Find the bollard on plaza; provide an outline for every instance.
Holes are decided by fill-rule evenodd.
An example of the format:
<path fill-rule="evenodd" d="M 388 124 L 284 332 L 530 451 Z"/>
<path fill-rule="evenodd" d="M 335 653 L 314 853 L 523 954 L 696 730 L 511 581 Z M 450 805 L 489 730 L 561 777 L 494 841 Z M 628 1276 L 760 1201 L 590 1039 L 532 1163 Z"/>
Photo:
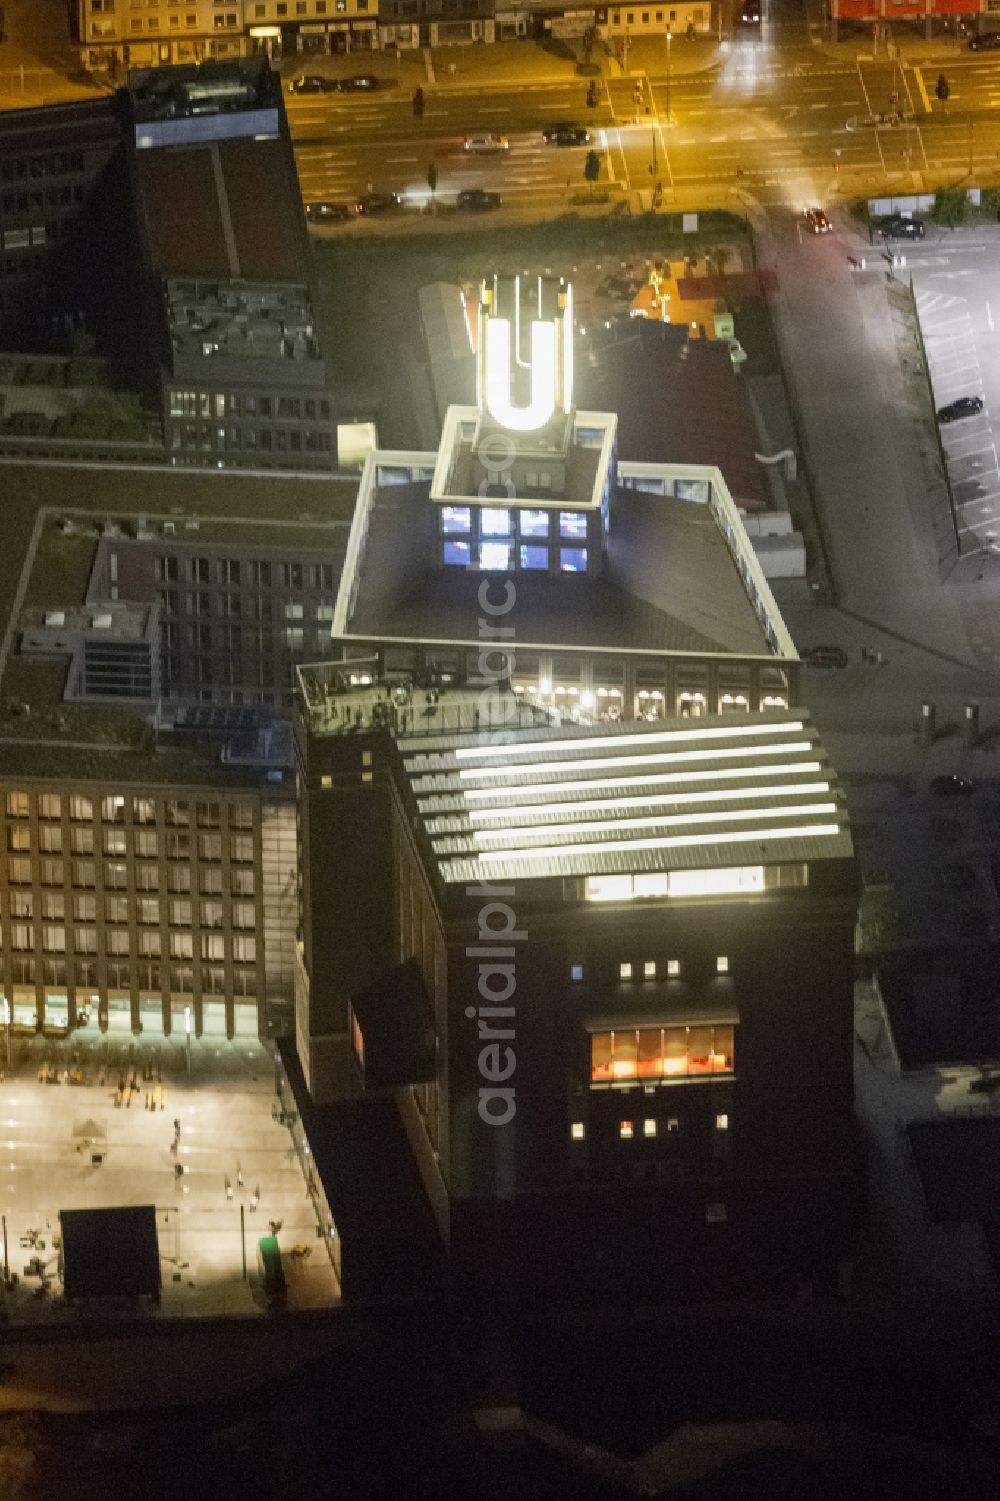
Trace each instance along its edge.
<path fill-rule="evenodd" d="M 979 736 L 979 722 L 980 708 L 977 702 L 969 702 L 964 707 L 964 740 L 967 747 L 973 748 L 978 744 Z"/>
<path fill-rule="evenodd" d="M 919 725 L 919 743 L 922 748 L 929 748 L 934 744 L 935 730 L 936 706 L 932 703 L 922 703 Z"/>

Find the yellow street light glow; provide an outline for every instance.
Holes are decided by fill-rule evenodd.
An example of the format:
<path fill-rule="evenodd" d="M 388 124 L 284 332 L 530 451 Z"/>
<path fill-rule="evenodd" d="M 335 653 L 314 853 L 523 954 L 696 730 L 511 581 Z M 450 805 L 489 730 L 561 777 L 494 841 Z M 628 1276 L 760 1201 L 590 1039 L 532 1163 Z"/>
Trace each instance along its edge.
<path fill-rule="evenodd" d="M 543 860 L 570 856 L 619 854 L 624 851 L 659 850 L 701 846 L 756 842 L 771 839 L 788 840 L 794 838 L 829 837 L 843 833 L 840 824 L 833 823 L 792 826 L 778 830 L 766 829 L 749 829 L 723 833 L 684 835 L 622 841 L 614 844 L 596 843 L 568 847 L 564 846 L 524 847 L 515 850 L 483 851 L 476 856 L 479 863 L 488 864 L 518 860 Z"/>
<path fill-rule="evenodd" d="M 684 752 L 670 752 L 647 756 L 608 756 L 577 760 L 531 763 L 524 765 L 500 766 L 460 769 L 458 775 L 463 780 L 480 779 L 484 777 L 521 776 L 535 772 L 553 773 L 564 770 L 605 769 L 614 766 L 620 767 L 675 763 L 697 760 L 701 761 L 718 760 L 734 755 L 739 748 L 728 747 Z M 810 751 L 813 747 L 809 741 L 791 741 L 769 746 L 760 745 L 753 747 L 752 754 L 756 756 L 788 754 L 798 751 Z"/>
<path fill-rule="evenodd" d="M 531 354 L 530 399 L 527 406 L 514 406 L 511 397 L 511 328 L 509 320 L 490 317 L 485 321 L 486 353 L 487 407 L 492 416 L 504 427 L 517 432 L 533 431 L 544 425 L 554 413 L 556 394 L 556 329 L 553 322 L 533 321 L 530 328 Z"/>
<path fill-rule="evenodd" d="M 810 794 L 829 793 L 831 789 L 829 780 L 798 784 L 781 784 L 764 788 L 737 788 L 681 793 L 666 793 L 627 797 L 581 799 L 557 804 L 553 812 L 572 814 L 605 808 L 638 808 L 664 805 L 675 806 L 697 803 L 774 798 Z M 520 803 L 497 808 L 470 810 L 466 815 L 473 824 L 489 819 L 523 817 L 534 812 L 549 811 L 545 803 L 533 804 Z M 480 794 L 466 791 L 465 797 Z"/>
<path fill-rule="evenodd" d="M 831 801 L 800 805 L 780 805 L 769 809 L 749 808 L 720 812 L 702 812 L 639 818 L 580 821 L 562 825 L 517 826 L 505 829 L 477 831 L 474 836 L 476 843 L 519 838 L 574 836 L 578 833 L 602 831 L 609 834 L 628 829 L 641 829 L 715 823 L 726 823 L 765 818 L 775 820 L 788 817 L 837 813 L 837 804 Z M 620 847 L 617 839 L 609 839 L 604 847 L 610 849 Z M 565 848 L 576 848 L 572 838 L 566 838 Z M 775 828 L 771 834 L 781 832 L 780 828 Z"/>
<path fill-rule="evenodd" d="M 822 768 L 818 760 L 745 767 L 705 770 L 692 770 L 630 777 L 626 779 L 628 787 L 679 785 L 702 781 L 721 782 L 792 774 L 798 772 L 819 772 Z M 561 792 L 596 791 L 603 788 L 612 789 L 622 785 L 623 778 L 616 777 L 554 782 L 532 783 L 529 787 L 501 788 L 462 788 L 462 795 L 467 803 L 477 799 L 502 800 L 506 798 L 523 797 L 528 791 L 541 797 Z M 421 779 L 417 778 L 414 785 L 419 796 Z"/>
<path fill-rule="evenodd" d="M 456 759 L 537 753 L 540 750 L 591 749 L 619 746 L 662 744 L 680 741 L 751 737 L 802 731 L 805 723 L 799 720 L 767 724 L 737 723 L 732 725 L 667 731 L 586 737 L 538 742 L 527 742 L 460 748 L 455 751 Z"/>

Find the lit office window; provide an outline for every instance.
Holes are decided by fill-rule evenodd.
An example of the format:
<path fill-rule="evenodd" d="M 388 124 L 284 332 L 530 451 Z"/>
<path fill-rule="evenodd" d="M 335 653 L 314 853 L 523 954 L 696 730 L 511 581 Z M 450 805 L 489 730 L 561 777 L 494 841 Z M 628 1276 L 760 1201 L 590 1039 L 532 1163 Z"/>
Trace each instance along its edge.
<path fill-rule="evenodd" d="M 667 971 L 668 977 L 678 977 L 680 974 L 680 961 L 676 958 L 667 960 Z"/>
<path fill-rule="evenodd" d="M 549 565 L 549 551 L 546 545 L 531 545 L 521 544 L 519 551 L 521 570 L 547 570 Z"/>
<path fill-rule="evenodd" d="M 656 1136 L 657 1132 L 657 1121 L 653 1118 L 645 1118 L 643 1121 L 643 1133 L 644 1137 L 651 1138 Z"/>
<path fill-rule="evenodd" d="M 633 973 L 633 967 L 631 962 L 622 962 L 619 967 L 619 971 L 620 979 L 625 980 L 631 980 Z"/>
<path fill-rule="evenodd" d="M 523 509 L 518 512 L 520 534 L 522 538 L 547 538 L 549 534 L 549 512 L 545 510 L 530 509 Z"/>
<path fill-rule="evenodd" d="M 511 512 L 505 508 L 483 507 L 480 513 L 480 536 L 485 537 L 508 537 L 511 533 Z"/>
<path fill-rule="evenodd" d="M 471 529 L 471 512 L 469 507 L 449 506 L 444 506 L 441 511 L 442 521 L 442 531 L 447 534 L 468 534 Z"/>
<path fill-rule="evenodd" d="M 445 565 L 468 567 L 470 562 L 471 552 L 469 543 L 465 541 L 446 539 L 442 546 L 442 558 Z"/>
<path fill-rule="evenodd" d="M 511 543 L 504 541 L 483 541 L 480 546 L 480 568 L 485 571 L 509 571 L 511 566 Z"/>
<path fill-rule="evenodd" d="M 582 964 L 573 964 L 570 968 L 570 977 L 572 981 L 577 982 L 582 981 L 583 977 L 583 968 Z"/>
<path fill-rule="evenodd" d="M 583 547 L 560 547 L 560 571 L 587 572 L 587 549 Z"/>
<path fill-rule="evenodd" d="M 716 969 L 718 974 L 729 974 L 729 961 L 727 956 L 718 956 L 716 962 Z"/>
<path fill-rule="evenodd" d="M 645 961 L 643 967 L 644 978 L 656 978 L 656 961 Z"/>
<path fill-rule="evenodd" d="M 634 1126 L 632 1120 L 625 1120 L 620 1122 L 619 1130 L 621 1139 L 632 1139 L 634 1135 Z"/>
<path fill-rule="evenodd" d="M 585 514 L 572 512 L 560 512 L 560 537 L 566 539 L 585 539 L 587 534 L 587 518 Z"/>
<path fill-rule="evenodd" d="M 585 1136 L 585 1127 L 583 1122 L 574 1122 L 571 1126 L 571 1140 L 583 1140 Z"/>
<path fill-rule="evenodd" d="M 729 1127 L 729 1118 L 727 1113 L 721 1113 L 716 1115 L 715 1121 L 716 1129 L 720 1131 L 726 1131 Z"/>

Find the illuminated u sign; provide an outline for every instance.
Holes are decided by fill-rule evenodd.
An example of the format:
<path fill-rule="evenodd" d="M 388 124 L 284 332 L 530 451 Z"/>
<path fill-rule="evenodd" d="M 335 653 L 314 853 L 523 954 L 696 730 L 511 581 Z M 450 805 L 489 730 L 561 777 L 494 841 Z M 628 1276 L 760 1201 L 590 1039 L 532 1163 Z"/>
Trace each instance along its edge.
<path fill-rule="evenodd" d="M 549 421 L 558 406 L 567 414 L 572 406 L 572 299 L 570 287 L 559 289 L 553 318 L 535 318 L 530 325 L 530 356 L 526 365 L 520 354 L 520 278 L 514 278 L 514 335 L 510 318 L 494 314 L 496 287 L 492 293 L 484 287 L 481 308 L 479 363 L 479 402 L 502 427 L 519 432 L 535 431 Z M 514 404 L 512 388 L 515 370 L 526 371 L 530 391 L 526 404 Z M 543 302 L 543 284 L 539 279 L 538 308 Z"/>

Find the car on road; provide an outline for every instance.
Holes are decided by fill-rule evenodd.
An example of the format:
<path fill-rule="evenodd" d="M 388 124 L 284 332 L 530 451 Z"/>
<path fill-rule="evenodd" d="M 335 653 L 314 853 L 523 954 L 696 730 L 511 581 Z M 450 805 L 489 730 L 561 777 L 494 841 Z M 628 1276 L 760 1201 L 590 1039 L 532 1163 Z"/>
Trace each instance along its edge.
<path fill-rule="evenodd" d="M 803 216 L 807 226 L 816 235 L 826 234 L 832 231 L 832 225 L 826 213 L 818 208 L 805 209 Z"/>
<path fill-rule="evenodd" d="M 340 222 L 346 221 L 353 217 L 354 209 L 350 204 L 325 201 L 308 203 L 305 207 L 306 218 L 309 222 L 318 224 Z"/>
<path fill-rule="evenodd" d="M 949 774 L 934 777 L 929 784 L 931 793 L 937 796 L 969 796 L 975 791 L 975 783 L 970 779 L 953 774 Z"/>
<path fill-rule="evenodd" d="M 923 239 L 925 235 L 925 226 L 921 221 L 905 217 L 901 215 L 892 215 L 877 221 L 875 226 L 879 234 L 885 238 Z"/>
<path fill-rule="evenodd" d="M 545 144 L 563 147 L 581 146 L 589 144 L 591 139 L 589 131 L 584 127 L 573 122 L 556 122 L 545 127 L 542 134 Z"/>
<path fill-rule="evenodd" d="M 468 188 L 460 191 L 456 198 L 456 206 L 459 211 L 475 213 L 491 211 L 500 208 L 502 201 L 500 194 L 479 188 Z"/>
<path fill-rule="evenodd" d="M 288 93 L 295 95 L 302 94 L 316 94 L 334 91 L 338 88 L 337 82 L 318 75 L 303 75 L 291 80 L 288 85 Z"/>
<path fill-rule="evenodd" d="M 968 44 L 969 49 L 974 51 L 983 50 L 994 50 L 1000 48 L 1000 32 L 988 32 L 981 35 L 971 37 Z"/>
<path fill-rule="evenodd" d="M 398 211 L 402 206 L 402 199 L 400 195 L 394 192 L 371 192 L 364 195 L 357 200 L 355 207 L 358 214 L 365 215 L 379 215 Z"/>
<path fill-rule="evenodd" d="M 831 645 L 818 645 L 802 653 L 802 661 L 808 666 L 829 669 L 842 669 L 848 665 L 848 656 L 845 650 L 837 646 Z"/>
<path fill-rule="evenodd" d="M 496 154 L 509 151 L 509 139 L 504 135 L 491 132 L 477 132 L 466 135 L 464 141 L 464 151 L 471 154 Z"/>
<path fill-rule="evenodd" d="M 977 415 L 983 411 L 984 405 L 983 397 L 975 396 L 965 396 L 955 400 L 938 410 L 937 415 L 938 424 L 944 425 L 971 416 Z"/>
<path fill-rule="evenodd" d="M 379 81 L 374 75 L 355 75 L 340 80 L 336 87 L 342 92 L 370 92 L 379 89 Z"/>

